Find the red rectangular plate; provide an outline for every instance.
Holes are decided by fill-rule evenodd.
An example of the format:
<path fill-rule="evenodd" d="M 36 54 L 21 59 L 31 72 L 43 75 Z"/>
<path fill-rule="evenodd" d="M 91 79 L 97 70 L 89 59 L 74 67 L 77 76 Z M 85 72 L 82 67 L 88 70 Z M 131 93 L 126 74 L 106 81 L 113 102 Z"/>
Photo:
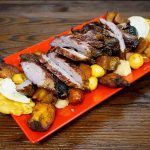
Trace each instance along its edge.
<path fill-rule="evenodd" d="M 55 120 L 53 124 L 48 131 L 44 132 L 33 132 L 27 125 L 27 121 L 30 116 L 30 115 L 15 116 L 11 115 L 32 143 L 35 143 L 43 139 L 57 130 L 68 123 L 76 118 L 82 114 L 95 106 L 105 100 L 112 95 L 116 93 L 122 89 L 123 88 L 114 88 L 116 89 L 106 87 L 101 85 L 100 84 L 96 90 L 89 93 L 85 94 L 85 99 L 84 97 L 83 103 L 77 106 L 69 106 L 63 109 L 57 109 L 56 112 L 56 116 Z M 35 52 L 36 51 L 46 52 L 48 51 L 50 47 L 50 42 L 56 37 L 52 37 L 35 45 L 31 47 L 25 49 L 19 52 L 5 58 L 5 62 L 13 65 L 19 67 L 20 58 L 19 57 L 20 54 L 31 53 Z M 143 76 L 147 73 L 150 72 L 150 61 L 149 63 L 145 63 L 140 69 L 132 71 L 132 73 L 125 78 L 131 83 Z M 74 28 L 77 29 L 81 29 L 84 24 L 89 23 L 87 22 L 83 24 L 76 27 Z M 67 34 L 71 31 L 66 31 L 56 36 L 58 36 Z M 90 21 L 89 22 L 98 20 L 98 18 L 95 19 Z"/>

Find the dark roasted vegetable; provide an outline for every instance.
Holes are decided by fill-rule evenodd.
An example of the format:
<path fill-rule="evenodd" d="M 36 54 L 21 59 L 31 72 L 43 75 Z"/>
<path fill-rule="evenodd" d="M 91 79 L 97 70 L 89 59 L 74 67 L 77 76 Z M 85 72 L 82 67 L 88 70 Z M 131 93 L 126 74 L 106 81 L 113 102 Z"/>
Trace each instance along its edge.
<path fill-rule="evenodd" d="M 100 78 L 99 79 L 99 83 L 103 84 L 104 85 L 109 87 L 114 88 L 120 87 L 129 86 L 129 85 L 128 81 L 123 78 L 123 77 L 119 75 L 114 73 L 109 73 L 111 74 L 106 74 L 106 75 Z"/>
<path fill-rule="evenodd" d="M 106 70 L 107 70 L 111 71 L 116 70 L 116 69 L 119 64 L 119 57 L 104 56 L 100 56 L 96 59 L 96 63 Z"/>
<path fill-rule="evenodd" d="M 71 89 L 69 89 L 69 95 L 68 100 L 69 98 L 69 104 L 75 105 L 80 104 L 83 100 L 83 91 L 79 89 L 73 88 Z"/>
<path fill-rule="evenodd" d="M 135 50 L 135 52 L 139 53 L 143 53 L 144 51 L 148 46 L 148 41 L 146 39 L 142 38 L 139 39 L 139 44 Z"/>
<path fill-rule="evenodd" d="M 129 26 L 126 31 L 130 34 L 135 35 L 133 36 L 138 36 L 138 33 L 135 27 L 133 26 Z"/>
<path fill-rule="evenodd" d="M 60 98 L 64 98 L 68 96 L 68 86 L 56 77 L 55 78 L 55 87 L 57 94 L 58 97 Z"/>
<path fill-rule="evenodd" d="M 55 117 L 55 108 L 52 104 L 42 103 L 37 103 L 35 107 L 34 106 L 33 111 L 31 117 L 28 121 L 28 126 L 34 131 L 47 131 L 50 126 L 53 122 Z"/>
<path fill-rule="evenodd" d="M 112 22 L 113 22 L 114 19 L 117 13 L 115 12 L 107 12 L 106 16 L 106 20 Z"/>

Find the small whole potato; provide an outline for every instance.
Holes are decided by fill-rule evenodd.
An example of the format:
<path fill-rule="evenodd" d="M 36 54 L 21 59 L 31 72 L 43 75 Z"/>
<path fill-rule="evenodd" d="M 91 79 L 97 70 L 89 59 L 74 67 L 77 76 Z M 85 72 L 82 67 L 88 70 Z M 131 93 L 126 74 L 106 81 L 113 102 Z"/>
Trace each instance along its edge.
<path fill-rule="evenodd" d="M 75 105 L 80 104 L 83 100 L 83 91 L 79 89 L 75 88 L 71 88 L 70 90 L 69 88 L 69 94 L 68 101 L 69 99 L 69 104 Z"/>

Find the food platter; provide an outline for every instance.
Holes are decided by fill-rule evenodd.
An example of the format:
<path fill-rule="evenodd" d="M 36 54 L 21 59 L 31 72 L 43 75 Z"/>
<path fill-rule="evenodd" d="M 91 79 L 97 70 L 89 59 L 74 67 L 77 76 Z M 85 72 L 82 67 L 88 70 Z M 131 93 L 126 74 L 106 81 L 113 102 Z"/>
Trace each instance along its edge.
<path fill-rule="evenodd" d="M 27 121 L 30 115 L 25 115 L 17 116 L 11 115 L 26 135 L 31 142 L 34 143 L 38 142 L 51 134 L 68 123 L 92 108 L 108 98 L 109 97 L 123 89 L 121 88 L 110 88 L 100 85 L 99 85 L 97 89 L 89 93 L 85 93 L 84 99 L 82 104 L 76 106 L 72 106 L 70 105 L 63 109 L 57 109 L 56 113 L 56 117 L 54 122 L 48 131 L 42 132 L 35 132 L 30 129 L 27 125 Z M 4 59 L 6 63 L 19 67 L 20 58 L 20 54 L 31 53 L 35 52 L 36 51 L 46 52 L 48 51 L 50 47 L 50 42 L 56 37 L 52 37 L 35 45 L 25 49 L 15 54 L 13 54 Z M 127 80 L 131 83 L 143 76 L 149 72 L 150 72 L 150 62 L 146 63 L 139 69 L 132 71 L 132 73 L 126 77 L 126 81 Z M 89 22 L 87 22 L 83 24 L 76 27 L 74 28 L 76 29 L 80 29 L 85 24 Z M 70 32 L 69 30 L 58 35 L 57 36 L 65 35 L 66 34 Z M 95 19 L 90 21 L 96 21 L 100 18 L 99 17 Z"/>

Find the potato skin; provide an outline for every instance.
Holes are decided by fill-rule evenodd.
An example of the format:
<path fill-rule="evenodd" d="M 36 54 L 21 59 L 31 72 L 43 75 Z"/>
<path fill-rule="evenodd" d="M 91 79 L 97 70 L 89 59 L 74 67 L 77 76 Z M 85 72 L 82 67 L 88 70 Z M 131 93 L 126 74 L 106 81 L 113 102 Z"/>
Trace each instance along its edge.
<path fill-rule="evenodd" d="M 47 131 L 53 122 L 55 117 L 55 107 L 51 104 L 41 103 L 37 103 L 33 109 L 33 111 L 31 117 L 28 121 L 27 123 L 30 128 L 34 131 L 38 131 L 42 132 L 43 131 Z"/>
<path fill-rule="evenodd" d="M 80 104 L 83 100 L 83 91 L 79 89 L 75 88 L 71 88 L 73 89 L 69 89 L 69 95 L 68 100 L 69 98 L 69 104 L 76 105 Z"/>

